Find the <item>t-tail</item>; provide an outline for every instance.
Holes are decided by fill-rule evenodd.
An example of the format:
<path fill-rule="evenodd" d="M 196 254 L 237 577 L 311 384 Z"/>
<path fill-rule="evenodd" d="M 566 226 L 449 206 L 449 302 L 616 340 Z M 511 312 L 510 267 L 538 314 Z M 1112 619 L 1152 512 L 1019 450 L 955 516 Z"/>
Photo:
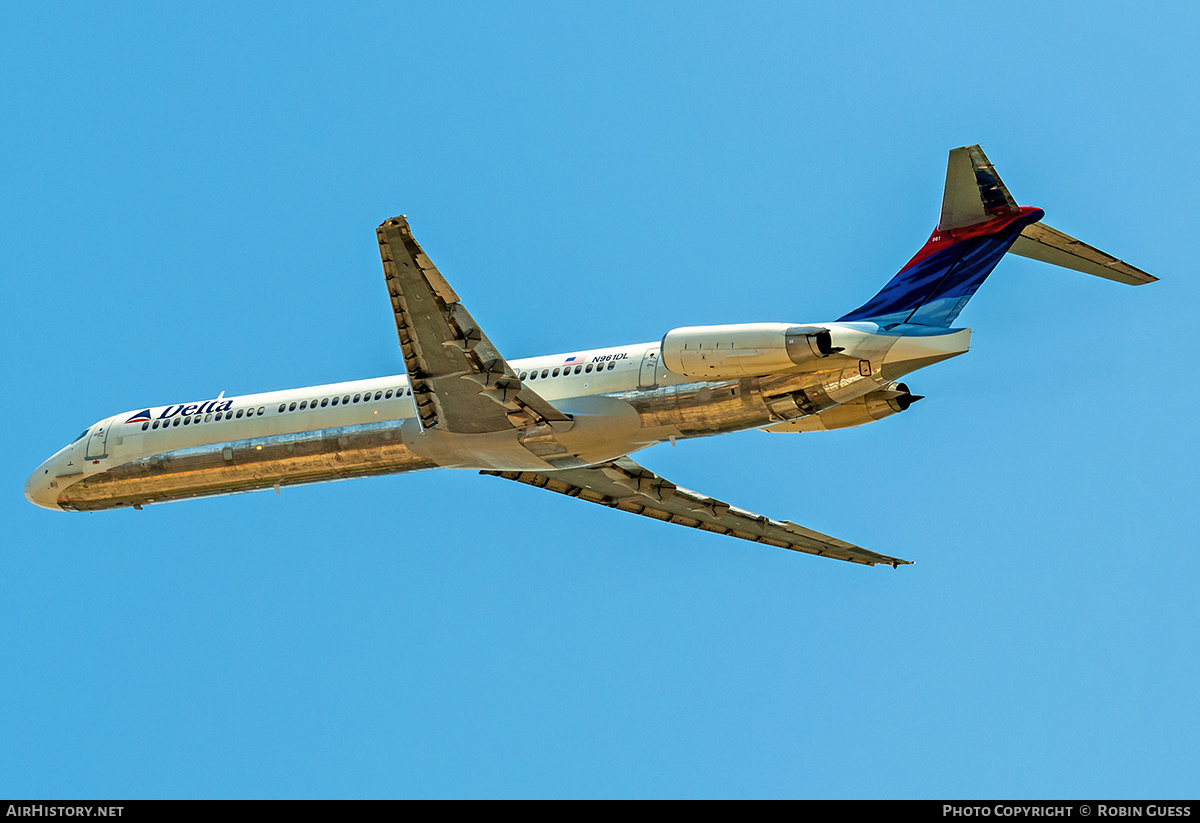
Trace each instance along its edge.
<path fill-rule="evenodd" d="M 1045 214 L 1040 208 L 1018 206 L 979 145 L 957 148 L 950 152 L 940 222 L 924 246 L 879 293 L 862 306 L 839 319 L 843 321 L 873 321 L 885 327 L 908 325 L 948 328 L 1001 259 L 1008 252 L 1132 285 L 1154 282 L 1157 278 L 1039 222 Z"/>

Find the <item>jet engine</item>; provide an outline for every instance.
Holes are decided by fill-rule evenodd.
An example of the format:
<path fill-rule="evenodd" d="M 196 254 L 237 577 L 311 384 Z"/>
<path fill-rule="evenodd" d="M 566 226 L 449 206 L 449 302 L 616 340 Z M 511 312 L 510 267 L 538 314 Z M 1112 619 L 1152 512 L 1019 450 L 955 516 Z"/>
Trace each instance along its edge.
<path fill-rule="evenodd" d="M 802 326 L 778 323 L 758 323 L 712 326 L 686 327 L 670 330 L 662 340 L 662 363 L 672 372 L 689 377 L 715 380 L 759 376 L 790 370 L 825 358 L 844 350 L 834 345 L 830 329 L 818 326 Z"/>
<path fill-rule="evenodd" d="M 853 427 L 876 421 L 906 410 L 915 402 L 924 398 L 910 392 L 909 388 L 904 382 L 892 382 L 882 388 L 855 400 L 797 419 L 765 427 L 764 431 L 776 433 L 822 431 Z"/>

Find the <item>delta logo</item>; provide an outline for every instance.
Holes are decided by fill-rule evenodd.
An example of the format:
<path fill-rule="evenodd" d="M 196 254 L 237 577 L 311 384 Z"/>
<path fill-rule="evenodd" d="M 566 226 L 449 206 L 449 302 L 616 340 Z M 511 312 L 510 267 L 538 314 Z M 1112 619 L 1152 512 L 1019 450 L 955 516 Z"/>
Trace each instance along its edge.
<path fill-rule="evenodd" d="M 222 412 L 230 410 L 233 405 L 233 400 L 218 399 L 196 404 L 179 404 L 166 407 L 158 416 L 159 420 L 180 416 L 188 416 L 199 413 L 204 414 L 211 412 Z M 125 422 L 128 423 L 148 422 L 153 419 L 152 410 L 146 409 L 134 415 Z"/>

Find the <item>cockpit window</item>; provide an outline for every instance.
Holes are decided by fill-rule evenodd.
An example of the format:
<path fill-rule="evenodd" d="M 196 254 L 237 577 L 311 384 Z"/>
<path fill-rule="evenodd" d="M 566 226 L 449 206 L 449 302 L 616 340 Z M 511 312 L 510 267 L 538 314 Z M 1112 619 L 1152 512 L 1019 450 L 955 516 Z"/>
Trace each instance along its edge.
<path fill-rule="evenodd" d="M 71 442 L 76 442 L 86 436 L 90 430 L 90 428 L 86 429 Z"/>

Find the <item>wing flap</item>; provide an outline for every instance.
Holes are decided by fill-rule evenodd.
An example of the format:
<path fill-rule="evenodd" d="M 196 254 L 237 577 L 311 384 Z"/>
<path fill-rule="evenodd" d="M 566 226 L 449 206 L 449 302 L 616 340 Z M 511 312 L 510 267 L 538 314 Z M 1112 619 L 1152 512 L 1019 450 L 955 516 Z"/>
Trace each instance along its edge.
<path fill-rule="evenodd" d="M 779 521 L 738 508 L 717 499 L 674 485 L 628 458 L 621 458 L 599 466 L 564 470 L 548 473 L 483 471 L 482 474 L 496 476 L 657 520 L 795 551 L 867 565 L 907 565 L 909 561 L 876 553 L 855 545 L 787 521 Z"/>

